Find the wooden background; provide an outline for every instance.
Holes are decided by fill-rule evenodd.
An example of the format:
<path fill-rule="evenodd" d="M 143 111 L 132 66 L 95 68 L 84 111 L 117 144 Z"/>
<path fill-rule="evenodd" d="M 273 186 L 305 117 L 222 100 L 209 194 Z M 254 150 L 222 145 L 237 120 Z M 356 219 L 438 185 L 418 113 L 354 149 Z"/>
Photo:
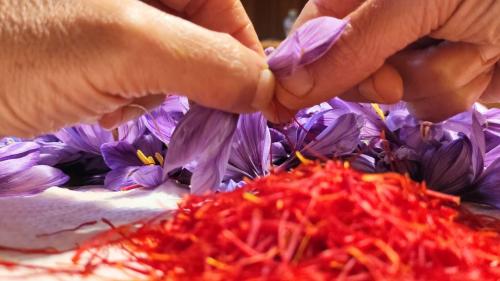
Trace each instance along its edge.
<path fill-rule="evenodd" d="M 261 40 L 274 39 L 284 39 L 283 21 L 287 15 L 290 9 L 296 9 L 300 11 L 308 0 L 241 0 L 246 9 L 252 21 L 253 22 Z"/>

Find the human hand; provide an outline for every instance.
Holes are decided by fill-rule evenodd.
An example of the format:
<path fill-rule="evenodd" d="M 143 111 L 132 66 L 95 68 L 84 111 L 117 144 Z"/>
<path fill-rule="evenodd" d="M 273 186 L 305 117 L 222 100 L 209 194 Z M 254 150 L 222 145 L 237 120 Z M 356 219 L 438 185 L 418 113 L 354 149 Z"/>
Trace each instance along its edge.
<path fill-rule="evenodd" d="M 254 30 L 240 2 L 235 0 L 150 0 L 145 3 L 135 0 L 76 0 L 68 1 L 46 0 L 29 1 L 7 0 L 0 3 L 0 95 L 0 134 L 25 137 L 56 130 L 62 127 L 81 122 L 90 123 L 99 121 L 105 127 L 112 128 L 143 113 L 143 108 L 151 108 L 163 101 L 165 93 L 182 93 L 201 105 L 234 112 L 245 112 L 254 111 L 271 99 L 274 90 L 273 77 L 267 69 L 266 61 Z"/>
<path fill-rule="evenodd" d="M 333 16 L 339 18 L 350 17 L 350 25 L 341 38 L 323 58 L 287 79 L 279 81 L 275 98 L 283 108 L 292 111 L 324 101 L 336 96 L 352 101 L 388 103 L 396 102 L 402 98 L 408 102 L 411 109 L 417 117 L 431 121 L 437 121 L 466 110 L 480 98 L 489 102 L 500 100 L 500 68 L 498 64 L 500 54 L 500 1 L 492 0 L 424 0 L 420 1 L 406 0 L 318 0 L 309 2 L 299 18 L 296 25 L 300 25 L 309 19 L 321 16 Z"/>

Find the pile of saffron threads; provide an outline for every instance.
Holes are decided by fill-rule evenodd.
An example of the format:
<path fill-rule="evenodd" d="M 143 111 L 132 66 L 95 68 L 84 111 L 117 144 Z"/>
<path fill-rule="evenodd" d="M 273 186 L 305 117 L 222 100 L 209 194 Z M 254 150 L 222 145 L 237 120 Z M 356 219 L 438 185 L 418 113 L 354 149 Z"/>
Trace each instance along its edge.
<path fill-rule="evenodd" d="M 493 218 L 487 223 L 490 227 L 481 226 L 484 218 L 467 219 L 468 214 L 460 212 L 459 199 L 428 190 L 424 184 L 415 183 L 406 177 L 398 174 L 368 175 L 359 173 L 337 162 L 325 163 L 308 163 L 289 173 L 277 173 L 250 183 L 240 190 L 230 193 L 202 196 L 190 196 L 181 203 L 178 212 L 170 219 L 158 219 L 138 224 L 112 228 L 81 247 L 74 259 L 75 263 L 85 266 L 87 274 L 102 267 L 112 267 L 134 271 L 146 280 L 500 280 L 500 235 L 497 222 Z M 126 258 L 115 260 L 105 256 L 108 249 L 117 247 L 124 249 Z M 457 221 L 473 221 L 473 227 Z"/>

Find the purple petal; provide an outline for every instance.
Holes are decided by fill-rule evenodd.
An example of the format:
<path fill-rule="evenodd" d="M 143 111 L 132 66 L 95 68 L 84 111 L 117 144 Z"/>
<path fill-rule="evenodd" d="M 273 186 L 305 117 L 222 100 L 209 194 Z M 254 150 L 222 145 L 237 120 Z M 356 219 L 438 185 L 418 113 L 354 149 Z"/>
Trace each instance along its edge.
<path fill-rule="evenodd" d="M 154 188 L 160 185 L 164 182 L 162 178 L 163 176 L 163 170 L 161 166 L 153 165 L 149 165 L 147 166 L 143 166 L 138 169 L 132 174 L 131 178 L 135 183 L 140 185 L 146 188 Z"/>
<path fill-rule="evenodd" d="M 486 118 L 485 127 L 486 150 L 488 151 L 500 145 L 500 109 L 491 109 L 484 113 L 484 117 Z"/>
<path fill-rule="evenodd" d="M 170 143 L 172 135 L 176 127 L 179 122 L 189 109 L 189 104 L 187 98 L 178 96 L 172 96 L 174 95 L 168 97 L 162 105 L 158 108 L 154 110 L 149 114 L 142 117 L 143 122 L 150 132 L 164 143 L 168 145 Z"/>
<path fill-rule="evenodd" d="M 9 178 L 5 179 L 0 182 L 0 196 L 13 196 L 30 195 L 38 193 L 50 187 L 61 185 L 67 182 L 69 178 L 64 173 L 57 169 L 47 166 L 39 165 L 14 175 Z"/>
<path fill-rule="evenodd" d="M 219 186 L 225 173 L 229 157 L 233 137 L 235 133 L 238 120 L 238 116 L 236 115 L 206 108 L 194 105 L 177 127 L 173 135 L 167 154 L 164 172 L 164 176 L 167 177 L 168 173 L 179 167 L 184 167 L 189 164 L 196 162 L 192 177 L 191 186 L 192 192 L 196 194 L 203 194 L 207 192 L 216 190 Z"/>
<path fill-rule="evenodd" d="M 360 130 L 363 125 L 363 121 L 361 117 L 353 113 L 349 113 L 338 118 L 337 121 L 330 125 L 318 135 L 314 141 L 313 141 L 303 149 L 305 155 L 314 156 L 317 154 L 324 156 L 340 156 L 354 151 L 360 142 Z"/>
<path fill-rule="evenodd" d="M 237 127 L 236 133 L 233 140 L 231 154 L 229 160 L 228 172 L 233 180 L 240 181 L 243 177 L 254 178 L 266 175 L 270 166 L 271 135 L 266 120 L 261 113 L 241 115 Z"/>
<path fill-rule="evenodd" d="M 462 137 L 452 142 L 445 144 L 438 148 L 429 149 L 423 156 L 423 176 L 429 186 L 445 193 L 458 194 L 466 187 L 470 185 L 475 179 L 475 169 L 473 166 L 473 149 L 471 141 L 465 136 Z"/>
<path fill-rule="evenodd" d="M 319 59 L 330 49 L 340 36 L 349 22 L 329 17 L 319 17 L 306 23 L 291 35 L 269 56 L 268 61 L 269 67 L 278 78 L 288 77 L 299 68 L 312 63 Z"/>
<path fill-rule="evenodd" d="M 329 102 L 334 109 L 340 106 L 346 106 L 350 112 L 357 114 L 361 116 L 365 119 L 365 123 L 361 131 L 361 139 L 367 140 L 375 138 L 379 138 L 382 131 L 386 130 L 386 124 L 376 112 L 371 104 L 356 103 L 350 102 L 342 102 L 338 99 L 334 99 Z"/>
<path fill-rule="evenodd" d="M 493 149 L 487 152 L 485 155 L 484 163 L 485 167 L 488 167 L 494 162 L 498 159 L 500 159 L 500 146 L 498 146 Z"/>
<path fill-rule="evenodd" d="M 500 209 L 500 157 L 490 165 L 485 171 L 478 181 L 474 185 L 473 190 L 468 194 L 464 196 L 466 200 L 490 205 Z"/>
<path fill-rule="evenodd" d="M 349 159 L 349 162 L 352 167 L 353 168 L 359 171 L 367 173 L 374 173 L 376 172 L 375 165 L 375 158 L 372 157 L 367 155 L 362 154 L 360 155 L 356 155 Z"/>
<path fill-rule="evenodd" d="M 29 169 L 37 164 L 40 155 L 38 151 L 34 151 L 33 153 L 30 153 L 22 157 L 15 159 L 4 160 L 0 161 L 0 180 L 1 180 L 7 177 L 12 176 L 16 174 L 25 170 Z"/>
<path fill-rule="evenodd" d="M 34 142 L 14 142 L 16 143 L 11 143 L 2 147 L 0 147 L 0 161 L 19 158 L 27 154 L 31 153 L 40 149 L 40 145 Z"/>
<path fill-rule="evenodd" d="M 123 142 L 117 142 L 107 143 L 102 145 L 101 149 L 102 155 L 106 164 L 112 169 L 116 169 L 125 168 L 129 166 L 139 166 L 144 165 L 137 156 L 137 149 L 131 144 L 127 142 L 121 141 Z"/>
<path fill-rule="evenodd" d="M 126 167 L 115 169 L 107 173 L 104 184 L 106 188 L 115 191 L 119 191 L 123 188 L 136 184 L 136 182 L 132 179 L 132 175 L 141 167 L 128 166 L 130 167 Z"/>
<path fill-rule="evenodd" d="M 130 121 L 118 127 L 118 140 L 127 142 L 131 144 L 134 144 L 146 131 L 146 127 L 141 120 L 141 119 L 137 120 Z"/>
<path fill-rule="evenodd" d="M 69 128 L 66 128 L 61 130 L 55 134 L 61 141 L 74 148 L 83 151 L 95 154 L 100 155 L 100 149 L 101 145 L 114 141 L 113 136 L 111 132 L 105 130 L 98 125 L 81 125 Z"/>
<path fill-rule="evenodd" d="M 37 140 L 37 142 L 40 146 L 40 159 L 38 164 L 43 165 L 53 166 L 70 162 L 78 159 L 82 156 L 77 150 L 59 141 L 53 142 L 44 142 Z"/>

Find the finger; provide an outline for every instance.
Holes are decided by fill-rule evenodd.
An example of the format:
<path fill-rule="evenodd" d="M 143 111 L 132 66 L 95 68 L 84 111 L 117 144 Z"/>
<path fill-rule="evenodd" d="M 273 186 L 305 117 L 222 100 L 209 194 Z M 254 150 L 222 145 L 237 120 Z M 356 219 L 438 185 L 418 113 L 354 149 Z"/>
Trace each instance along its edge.
<path fill-rule="evenodd" d="M 136 119 L 141 116 L 148 113 L 148 112 L 161 104 L 165 99 L 165 95 L 153 95 L 137 99 L 125 106 L 120 108 L 113 112 L 106 114 L 99 119 L 99 123 L 103 128 L 111 130 L 116 128 L 120 125 L 128 121 Z"/>
<path fill-rule="evenodd" d="M 482 74 L 490 71 L 495 61 L 491 60 L 485 61 L 481 53 L 481 49 L 477 45 L 466 43 L 460 43 L 442 42 L 444 43 L 424 49 L 404 51 L 390 58 L 389 62 L 396 67 L 403 78 L 404 84 L 404 100 L 411 102 L 426 98 L 430 95 L 436 95 L 447 94 L 463 87 Z"/>
<path fill-rule="evenodd" d="M 453 12 L 452 5 L 437 6 L 435 1 L 419 1 L 403 0 L 399 1 L 379 0 L 370 0 L 361 5 L 357 10 L 350 14 L 351 24 L 340 39 L 324 57 L 304 69 L 307 74 L 297 78 L 295 83 L 309 85 L 309 88 L 294 89 L 293 85 L 289 85 L 280 81 L 276 94 L 279 100 L 289 108 L 296 109 L 318 103 L 343 93 L 367 78 L 384 64 L 386 59 L 413 42 L 427 34 L 440 25 L 445 15 Z M 407 10 L 412 10 L 412 14 L 400 13 Z"/>
<path fill-rule="evenodd" d="M 208 29 L 220 32 L 227 33 L 231 35 L 243 44 L 263 55 L 263 49 L 258 39 L 256 32 L 242 4 L 239 0 L 160 0 L 166 5 L 183 14 L 185 18 L 195 23 Z"/>
<path fill-rule="evenodd" d="M 491 81 L 493 75 L 492 71 L 490 71 L 480 75 L 469 83 L 458 89 L 445 95 L 434 95 L 424 99 L 409 103 L 410 112 L 419 119 L 422 120 L 435 122 L 439 122 L 459 113 L 469 110 L 471 107 L 485 91 Z"/>
<path fill-rule="evenodd" d="M 89 74 L 96 83 L 96 87 L 105 91 L 130 98 L 138 98 L 153 93 L 181 93 L 201 105 L 233 112 L 252 112 L 258 110 L 251 104 L 261 104 L 261 100 L 270 100 L 273 95 L 273 79 L 270 79 L 265 59 L 240 43 L 229 35 L 208 30 L 180 18 L 166 14 L 141 2 L 132 1 L 127 10 L 122 21 L 123 42 L 119 51 L 113 59 L 108 59 L 98 66 L 93 65 Z"/>
<path fill-rule="evenodd" d="M 340 96 L 343 100 L 354 102 L 366 102 L 388 104 L 392 104 L 401 100 L 403 95 L 403 83 L 402 78 L 398 71 L 394 67 L 389 64 L 385 64 L 371 76 Z"/>
<path fill-rule="evenodd" d="M 322 16 L 326 15 L 338 18 L 343 18 L 347 16 L 358 8 L 366 0 L 322 0 L 324 1 L 316 0 L 311 0 L 307 2 L 304 8 L 301 12 L 294 26 L 294 30 L 309 20 Z"/>

